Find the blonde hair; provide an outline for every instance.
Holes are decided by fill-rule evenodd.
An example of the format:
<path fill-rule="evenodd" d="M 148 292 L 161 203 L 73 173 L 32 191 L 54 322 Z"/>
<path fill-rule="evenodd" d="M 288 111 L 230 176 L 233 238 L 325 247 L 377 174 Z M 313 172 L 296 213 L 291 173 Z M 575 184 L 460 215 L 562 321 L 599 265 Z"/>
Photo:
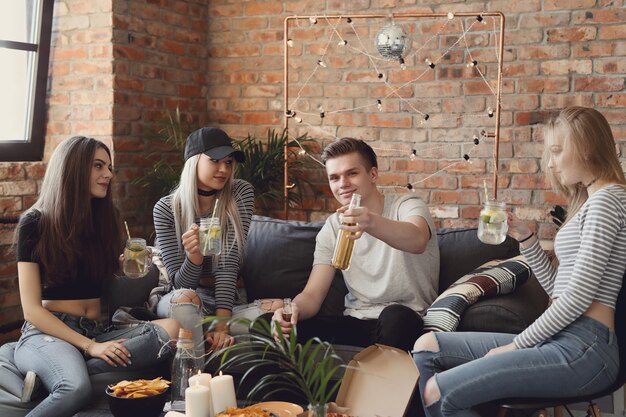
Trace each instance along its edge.
<path fill-rule="evenodd" d="M 609 124 L 603 115 L 595 109 L 582 107 L 567 107 L 545 125 L 543 130 L 545 144 L 542 159 L 542 168 L 554 189 L 565 195 L 568 200 L 568 220 L 573 217 L 588 198 L 587 185 L 580 183 L 570 186 L 564 186 L 548 167 L 550 155 L 549 142 L 554 140 L 555 136 L 562 136 L 564 140 L 564 147 L 571 147 L 575 157 L 583 167 L 592 173 L 595 179 L 605 182 L 626 185 L 626 179 L 616 151 L 614 138 Z"/>
<path fill-rule="evenodd" d="M 197 167 L 201 154 L 189 158 L 184 165 L 178 186 L 174 189 L 172 197 L 172 208 L 174 216 L 176 234 L 179 250 L 183 251 L 182 236 L 196 220 L 199 215 L 201 215 L 197 189 Z M 215 196 L 219 199 L 217 213 L 213 215 L 219 218 L 223 237 L 222 247 L 225 252 L 232 250 L 236 242 L 241 257 L 245 248 L 245 239 L 239 211 L 233 194 L 234 166 L 231 174 L 224 186 Z M 229 232 L 233 228 L 235 240 L 228 241 Z"/>

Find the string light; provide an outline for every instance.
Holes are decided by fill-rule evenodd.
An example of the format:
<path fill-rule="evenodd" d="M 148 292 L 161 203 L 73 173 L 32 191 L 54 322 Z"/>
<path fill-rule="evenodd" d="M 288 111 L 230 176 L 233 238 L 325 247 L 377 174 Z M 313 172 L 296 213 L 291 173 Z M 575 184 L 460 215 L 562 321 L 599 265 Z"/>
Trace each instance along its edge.
<path fill-rule="evenodd" d="M 378 111 L 383 111 L 382 100 L 394 96 L 406 104 L 414 111 L 422 114 L 421 124 L 425 124 L 429 119 L 431 115 L 422 112 L 417 109 L 398 93 L 401 88 L 396 88 L 387 83 L 387 75 L 383 72 L 377 71 L 376 65 L 372 59 L 381 59 L 370 55 L 365 48 L 363 42 L 360 43 L 364 50 L 360 50 L 352 46 L 346 50 L 351 51 L 355 50 L 368 57 L 378 79 L 385 79 L 385 83 L 392 91 L 380 99 L 375 100 Z M 458 41 L 452 45 L 437 59 L 433 61 L 427 57 L 424 61 L 430 69 L 435 69 L 436 66 L 457 43 L 462 40 L 471 29 L 473 23 L 466 29 L 463 24 L 463 32 Z M 420 183 L 445 170 L 454 165 L 465 162 L 472 164 L 470 155 L 472 151 L 465 153 L 461 152 L 463 156 L 455 162 L 451 163 L 419 181 Z M 349 41 L 339 34 L 336 28 L 337 25 L 333 24 L 334 33 L 339 39 L 337 46 L 347 46 Z M 293 118 L 296 123 L 303 123 L 302 117 L 297 116 L 294 110 L 289 109 L 285 111 L 286 117 Z M 476 67 L 479 63 L 472 58 L 467 41 L 465 40 L 467 52 L 471 61 L 466 63 L 466 67 Z M 325 49 L 317 61 L 317 65 L 323 68 L 327 68 L 327 64 L 324 60 L 327 51 Z M 322 163 L 312 156 L 298 143 L 300 147 L 297 155 L 306 155 L 310 158 L 321 164 Z M 405 57 L 399 55 L 398 59 L 399 65 L 402 70 L 406 70 L 406 66 Z M 417 149 L 414 148 L 410 150 L 409 160 L 413 161 L 417 159 Z M 480 144 L 479 136 L 473 135 L 470 142 L 476 146 Z M 320 119 L 324 119 L 327 112 L 320 106 L 318 106 L 319 115 Z M 483 130 L 479 133 L 485 138 L 494 137 L 496 136 Z M 415 188 L 414 184 L 408 183 L 404 186 L 410 191 L 415 192 Z M 408 82 L 402 87 L 418 80 L 429 71 L 425 70 L 422 74 L 415 79 Z M 494 111 L 490 106 L 487 110 L 489 118 L 494 117 Z M 487 23 L 482 16 L 478 15 L 475 22 Z M 338 110 L 331 110 L 330 114 L 347 111 L 349 109 L 340 109 Z M 288 47 L 293 47 L 294 41 L 290 37 L 287 41 Z M 309 17 L 311 25 L 317 24 L 317 18 Z M 451 12 L 447 14 L 447 19 L 452 20 L 456 16 Z M 434 146 L 430 149 L 440 148 L 453 145 L 451 144 Z M 481 116 L 477 113 L 470 117 L 485 117 L 484 113 L 480 112 Z M 323 122 L 319 122 L 319 127 L 321 133 L 328 134 L 322 130 Z M 437 117 L 438 122 L 446 122 L 445 118 Z M 347 23 L 352 24 L 352 18 L 346 17 Z M 291 108 L 300 98 L 300 93 L 298 93 L 298 97 L 295 102 L 291 103 Z M 301 93 L 311 77 L 309 77 L 300 91 Z M 315 113 L 304 112 L 303 115 L 315 115 Z M 307 126 L 315 128 L 315 126 L 306 121 Z M 428 42 L 436 38 L 429 39 L 420 50 L 424 48 Z M 332 40 L 332 36 L 325 48 L 327 49 Z M 403 186 L 397 185 L 383 187 L 393 187 L 398 188 Z M 399 149 L 387 149 L 390 151 L 399 151 Z M 412 55 L 417 54 L 419 50 L 410 54 Z M 483 75 L 483 80 L 489 85 L 487 81 Z M 455 119 L 466 115 L 452 117 Z M 358 38 L 358 33 L 353 34 Z M 370 106 L 362 106 L 362 108 L 366 108 Z M 356 106 L 353 110 L 359 109 Z M 495 92 L 491 89 L 494 96 Z M 330 20 L 326 17 L 326 21 Z M 447 21 L 443 26 L 447 25 Z M 449 61 L 442 61 L 446 63 Z"/>

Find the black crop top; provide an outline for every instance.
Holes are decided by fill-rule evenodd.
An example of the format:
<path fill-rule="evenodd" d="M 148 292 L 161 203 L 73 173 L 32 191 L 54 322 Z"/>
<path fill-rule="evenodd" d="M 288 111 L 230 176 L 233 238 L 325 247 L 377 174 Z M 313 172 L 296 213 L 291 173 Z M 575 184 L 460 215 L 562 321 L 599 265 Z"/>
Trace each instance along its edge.
<path fill-rule="evenodd" d="M 40 262 L 38 257 L 35 253 L 35 248 L 40 236 L 40 230 L 39 225 L 42 213 L 36 210 L 31 210 L 21 218 L 18 228 L 17 253 L 17 262 L 31 262 L 39 264 L 42 286 L 42 300 L 77 300 L 99 298 L 102 296 L 102 285 L 89 279 L 89 267 L 80 261 L 77 265 L 77 271 L 72 275 L 68 270 L 68 275 L 74 278 L 62 284 L 52 286 L 45 283 L 45 268 Z"/>

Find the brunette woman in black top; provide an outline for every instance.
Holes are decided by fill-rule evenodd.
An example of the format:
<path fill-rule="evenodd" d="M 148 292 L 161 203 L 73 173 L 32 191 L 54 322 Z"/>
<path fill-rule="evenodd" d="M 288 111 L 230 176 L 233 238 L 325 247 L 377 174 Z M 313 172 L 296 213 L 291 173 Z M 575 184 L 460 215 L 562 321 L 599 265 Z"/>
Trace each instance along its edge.
<path fill-rule="evenodd" d="M 100 321 L 102 289 L 107 280 L 112 279 L 119 266 L 118 257 L 121 252 L 123 240 L 118 215 L 112 201 L 111 191 L 112 167 L 110 150 L 101 141 L 85 137 L 74 137 L 62 142 L 55 150 L 49 162 L 37 202 L 22 215 L 17 234 L 17 261 L 20 295 L 25 321 L 15 352 L 15 362 L 22 373 L 35 372 L 49 395 L 30 412 L 27 416 L 70 416 L 88 404 L 91 398 L 90 374 L 106 372 L 120 367 L 130 370 L 144 369 L 171 356 L 170 340 L 178 333 L 178 323 L 170 318 L 123 329 L 105 329 Z"/>

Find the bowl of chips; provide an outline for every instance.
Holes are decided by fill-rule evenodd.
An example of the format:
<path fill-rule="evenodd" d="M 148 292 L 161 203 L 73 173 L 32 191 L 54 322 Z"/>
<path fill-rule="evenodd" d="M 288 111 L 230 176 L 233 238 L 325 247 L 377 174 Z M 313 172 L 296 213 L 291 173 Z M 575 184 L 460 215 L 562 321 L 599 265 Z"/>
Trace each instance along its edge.
<path fill-rule="evenodd" d="M 169 381 L 159 377 L 152 380 L 146 380 L 142 379 L 130 381 L 124 380 L 113 385 L 109 385 L 106 389 L 110 410 L 114 417 L 134 417 L 138 416 L 149 417 L 158 417 L 162 412 L 169 395 Z"/>

